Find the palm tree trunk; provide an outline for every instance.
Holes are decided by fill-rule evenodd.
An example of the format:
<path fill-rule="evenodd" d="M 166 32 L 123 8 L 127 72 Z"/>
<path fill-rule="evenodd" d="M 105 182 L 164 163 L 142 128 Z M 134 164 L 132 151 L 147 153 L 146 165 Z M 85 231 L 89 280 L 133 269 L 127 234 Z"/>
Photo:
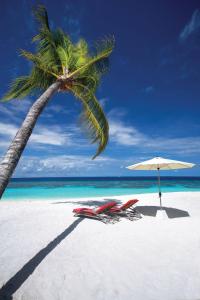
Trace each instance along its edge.
<path fill-rule="evenodd" d="M 0 164 L 0 198 L 1 198 L 9 181 L 9 180 L 13 173 L 16 167 L 26 145 L 35 125 L 38 118 L 54 93 L 59 89 L 61 83 L 57 81 L 50 86 L 34 103 L 30 109 L 21 127 L 18 131 L 2 161 Z"/>

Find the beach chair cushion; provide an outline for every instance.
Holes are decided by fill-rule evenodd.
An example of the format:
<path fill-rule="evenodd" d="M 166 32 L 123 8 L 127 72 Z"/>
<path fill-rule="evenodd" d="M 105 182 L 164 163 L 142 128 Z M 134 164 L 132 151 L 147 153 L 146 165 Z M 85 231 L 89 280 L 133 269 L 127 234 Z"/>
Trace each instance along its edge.
<path fill-rule="evenodd" d="M 140 200 L 134 199 L 128 201 L 123 205 L 121 206 L 121 210 L 125 210 L 129 208 L 138 202 Z"/>
<path fill-rule="evenodd" d="M 98 214 L 99 214 L 108 210 L 109 210 L 116 205 L 116 202 L 114 201 L 107 203 L 103 205 L 98 208 L 97 208 L 95 212 Z"/>
<path fill-rule="evenodd" d="M 73 209 L 73 213 L 80 214 L 89 214 L 94 215 L 99 214 L 108 210 L 116 205 L 116 202 L 112 201 L 112 202 L 107 203 L 97 208 L 96 210 L 88 208 L 77 208 Z"/>
<path fill-rule="evenodd" d="M 115 206 L 110 209 L 109 212 L 113 212 L 111 213 L 117 212 L 115 213 L 126 210 L 138 202 L 140 200 L 134 199 L 131 200 L 127 201 L 126 203 L 119 207 L 120 206 Z"/>

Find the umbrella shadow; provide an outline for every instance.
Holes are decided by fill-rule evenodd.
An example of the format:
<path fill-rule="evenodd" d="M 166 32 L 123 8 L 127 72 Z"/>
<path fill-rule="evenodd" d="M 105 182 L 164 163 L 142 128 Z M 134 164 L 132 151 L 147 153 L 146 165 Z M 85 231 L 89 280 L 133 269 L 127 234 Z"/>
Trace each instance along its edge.
<path fill-rule="evenodd" d="M 171 219 L 175 218 L 190 217 L 189 213 L 186 211 L 175 208 L 167 207 L 162 207 L 163 209 L 166 213 L 168 217 L 169 218 Z M 137 206 L 137 210 L 142 214 L 148 216 L 156 217 L 157 212 L 160 211 L 160 206 Z"/>
<path fill-rule="evenodd" d="M 45 258 L 45 257 L 53 251 L 70 233 L 76 228 L 82 220 L 84 219 L 80 218 L 75 221 L 67 228 L 61 233 L 45 247 L 42 249 L 30 260 L 11 278 L 4 284 L 0 290 L 0 300 L 11 300 L 13 299 L 13 295 L 21 286 L 35 270 L 38 266 Z"/>

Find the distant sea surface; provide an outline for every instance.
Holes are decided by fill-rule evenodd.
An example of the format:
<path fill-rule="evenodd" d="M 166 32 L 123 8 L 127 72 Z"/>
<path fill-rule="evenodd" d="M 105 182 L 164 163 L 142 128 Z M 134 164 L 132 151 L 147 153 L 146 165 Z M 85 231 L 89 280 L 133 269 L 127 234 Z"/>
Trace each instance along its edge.
<path fill-rule="evenodd" d="M 154 193 L 158 191 L 157 182 L 157 177 L 96 177 L 72 178 L 66 177 L 68 178 L 22 178 L 12 179 L 3 196 L 3 200 L 9 201 L 12 200 L 16 200 L 16 201 L 29 199 L 33 200 L 58 199 L 88 197 L 97 197 L 114 196 L 145 193 Z M 200 191 L 200 177 L 162 177 L 161 180 L 162 192 L 194 191 Z"/>

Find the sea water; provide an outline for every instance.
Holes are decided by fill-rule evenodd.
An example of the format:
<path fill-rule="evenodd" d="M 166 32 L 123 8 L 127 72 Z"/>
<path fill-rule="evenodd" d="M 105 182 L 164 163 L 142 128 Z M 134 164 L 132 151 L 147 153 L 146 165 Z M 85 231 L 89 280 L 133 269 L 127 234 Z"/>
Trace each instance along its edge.
<path fill-rule="evenodd" d="M 12 179 L 9 184 L 3 196 L 2 200 L 23 200 L 30 199 L 32 200 L 59 199 L 89 197 L 97 197 L 114 196 L 145 193 L 154 193 L 158 191 L 157 181 L 157 177 L 109 177 L 71 178 L 66 178 L 23 178 Z M 161 177 L 161 186 L 162 192 L 194 191 L 200 191 L 200 177 Z"/>

